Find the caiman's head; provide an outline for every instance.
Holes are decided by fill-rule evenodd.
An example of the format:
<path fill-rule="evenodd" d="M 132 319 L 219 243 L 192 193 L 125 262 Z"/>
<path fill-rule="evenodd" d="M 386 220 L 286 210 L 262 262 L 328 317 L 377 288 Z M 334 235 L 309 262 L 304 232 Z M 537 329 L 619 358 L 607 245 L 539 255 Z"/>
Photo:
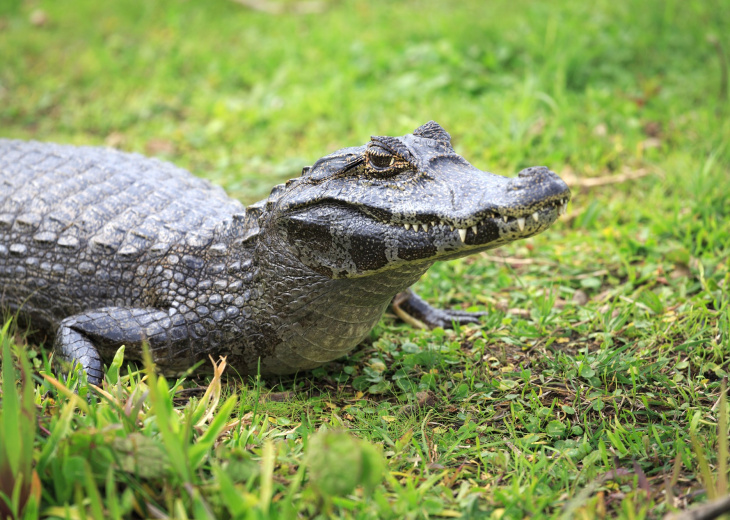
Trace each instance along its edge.
<path fill-rule="evenodd" d="M 531 167 L 520 172 L 516 178 L 508 178 L 477 169 L 453 151 L 448 132 L 432 121 L 401 137 L 373 137 L 367 145 L 342 149 L 320 159 L 310 168 L 305 168 L 301 177 L 276 187 L 267 201 L 261 225 L 283 240 L 303 263 L 323 274 L 335 278 L 363 276 L 418 263 L 426 268 L 436 261 L 454 258 L 489 249 L 542 232 L 564 212 L 571 195 L 567 185 L 554 173 L 543 167 Z"/>

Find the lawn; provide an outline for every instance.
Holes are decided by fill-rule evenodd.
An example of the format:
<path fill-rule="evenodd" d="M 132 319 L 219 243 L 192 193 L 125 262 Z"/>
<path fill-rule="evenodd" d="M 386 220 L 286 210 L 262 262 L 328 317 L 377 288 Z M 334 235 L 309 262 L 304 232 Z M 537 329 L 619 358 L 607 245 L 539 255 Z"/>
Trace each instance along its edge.
<path fill-rule="evenodd" d="M 73 378 L 63 384 L 54 379 L 43 351 L 10 325 L 3 330 L 2 407 L 0 411 L 0 491 L 7 493 L 5 511 L 24 509 L 25 518 L 522 518 L 655 518 L 728 493 L 727 408 L 720 389 L 730 369 L 730 91 L 730 11 L 718 0 L 507 2 L 411 0 L 400 2 L 230 0 L 0 1 L 0 137 L 115 147 L 167 159 L 213 181 L 247 204 L 266 197 L 269 189 L 335 149 L 366 143 L 370 135 L 402 135 L 433 118 L 451 133 L 456 150 L 476 166 L 506 176 L 532 165 L 547 165 L 571 184 L 574 195 L 567 214 L 543 234 L 491 252 L 437 265 L 416 285 L 421 296 L 440 306 L 489 311 L 479 324 L 452 330 L 414 330 L 387 313 L 365 343 L 349 356 L 315 371 L 281 379 L 211 378 L 164 381 L 148 366 L 137 369 L 115 360 L 102 393 Z M 9 351 L 28 352 L 14 365 L 29 376 L 16 386 Z"/>

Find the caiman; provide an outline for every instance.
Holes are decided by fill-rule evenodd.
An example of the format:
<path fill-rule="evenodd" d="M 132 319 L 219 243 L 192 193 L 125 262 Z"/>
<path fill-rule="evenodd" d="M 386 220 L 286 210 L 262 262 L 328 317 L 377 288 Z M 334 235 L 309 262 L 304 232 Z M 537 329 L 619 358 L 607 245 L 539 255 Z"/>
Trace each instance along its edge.
<path fill-rule="evenodd" d="M 472 313 L 434 309 L 408 289 L 436 262 L 473 254 L 542 232 L 564 212 L 571 193 L 565 183 L 546 167 L 527 167 L 513 179 L 478 170 L 453 150 L 450 135 L 433 120 L 402 137 L 373 136 L 366 145 L 341 149 L 304 168 L 301 176 L 273 188 L 268 198 L 246 208 L 212 184 L 166 162 L 106 149 L 0 139 L 0 306 L 5 313 L 20 314 L 53 342 L 54 358 L 68 365 L 77 361 L 93 384 L 102 382 L 104 365 L 123 344 L 126 359 L 140 360 L 145 341 L 160 372 L 177 376 L 208 357 L 227 356 L 228 365 L 241 374 L 287 374 L 309 369 L 347 354 L 365 338 L 393 300 L 400 315 L 409 314 L 430 327 L 477 320 Z"/>

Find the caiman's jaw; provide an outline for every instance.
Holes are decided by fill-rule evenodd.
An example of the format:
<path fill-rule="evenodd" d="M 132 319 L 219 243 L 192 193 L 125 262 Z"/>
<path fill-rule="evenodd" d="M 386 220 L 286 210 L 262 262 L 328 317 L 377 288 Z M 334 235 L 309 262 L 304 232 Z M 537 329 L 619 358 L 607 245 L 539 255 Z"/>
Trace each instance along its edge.
<path fill-rule="evenodd" d="M 543 201 L 530 208 L 529 213 L 513 209 L 508 212 L 497 210 L 481 212 L 470 219 L 455 220 L 451 219 L 443 220 L 439 217 L 402 220 L 391 219 L 383 223 L 403 228 L 402 236 L 417 240 L 426 236 L 435 241 L 452 241 L 457 249 L 460 244 L 470 249 L 481 248 L 487 244 L 490 248 L 497 247 L 502 244 L 494 244 L 494 230 L 499 230 L 500 236 L 509 237 L 511 241 L 532 236 L 545 230 L 566 212 L 570 194 L 565 196 Z"/>
<path fill-rule="evenodd" d="M 373 137 L 369 145 L 341 150 L 321 159 L 301 177 L 275 189 L 265 205 L 270 211 L 267 220 L 302 263 L 332 278 L 367 276 L 389 270 L 420 265 L 424 270 L 435 261 L 455 258 L 495 247 L 542 232 L 564 213 L 570 197 L 570 190 L 558 176 L 544 167 L 526 168 L 513 179 L 478 170 L 453 151 L 448 133 L 431 121 L 410 134 L 400 137 Z"/>

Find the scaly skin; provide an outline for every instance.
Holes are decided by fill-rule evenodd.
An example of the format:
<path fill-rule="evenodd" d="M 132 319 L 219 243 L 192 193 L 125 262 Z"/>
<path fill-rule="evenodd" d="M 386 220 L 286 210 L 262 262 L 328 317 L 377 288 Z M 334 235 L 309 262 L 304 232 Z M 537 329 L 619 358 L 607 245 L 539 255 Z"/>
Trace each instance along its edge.
<path fill-rule="evenodd" d="M 229 366 L 242 374 L 286 374 L 315 367 L 349 352 L 367 335 L 397 293 L 398 313 L 411 312 L 419 321 L 431 326 L 474 320 L 474 316 L 432 309 L 407 289 L 436 261 L 467 255 L 539 233 L 557 219 L 571 195 L 566 185 L 545 167 L 528 168 L 512 180 L 476 169 L 453 151 L 448 133 L 432 121 L 404 137 L 375 137 L 365 146 L 341 149 L 304 169 L 302 176 L 275 187 L 268 198 L 245 209 L 219 189 L 167 163 L 111 150 L 0 140 L 0 308 L 29 317 L 33 327 L 54 336 L 55 358 L 65 362 L 79 361 L 93 383 L 100 384 L 104 365 L 123 344 L 127 359 L 140 359 L 145 340 L 160 371 L 176 376 L 207 356 L 227 356 Z"/>

